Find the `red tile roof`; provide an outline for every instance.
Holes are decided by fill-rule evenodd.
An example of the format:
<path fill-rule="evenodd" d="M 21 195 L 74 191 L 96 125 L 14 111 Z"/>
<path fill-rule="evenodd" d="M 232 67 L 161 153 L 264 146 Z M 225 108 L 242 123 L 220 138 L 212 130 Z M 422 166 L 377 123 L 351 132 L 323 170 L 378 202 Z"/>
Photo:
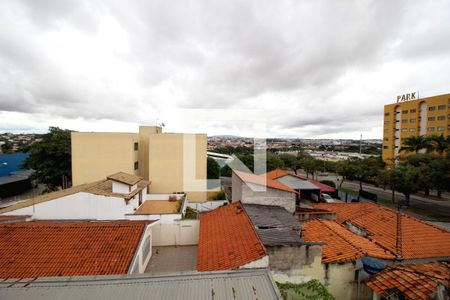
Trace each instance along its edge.
<path fill-rule="evenodd" d="M 123 274 L 127 273 L 146 225 L 152 223 L 148 221 L 135 221 L 81 222 L 34 221 L 0 225 L 0 278 L 28 278 L 52 276 L 71 276 L 92 275 Z"/>
<path fill-rule="evenodd" d="M 197 267 L 198 271 L 230 270 L 262 258 L 267 255 L 266 251 L 249 217 L 243 208 L 241 202 L 236 202 L 201 215 L 200 222 L 200 226 Z"/>
<path fill-rule="evenodd" d="M 367 239 L 352 232 L 342 225 L 332 220 L 323 220 L 316 219 L 303 222 L 302 235 L 305 241 L 312 242 L 324 242 L 325 244 L 322 251 L 322 263 L 335 263 L 352 261 L 365 256 L 369 256 L 384 259 L 394 259 L 395 256 Z"/>
<path fill-rule="evenodd" d="M 384 207 L 369 203 L 322 203 L 313 206 L 315 208 L 324 209 L 337 213 L 337 222 L 344 223 L 350 223 L 367 232 L 367 237 L 374 242 L 386 249 L 396 254 L 399 258 L 406 259 L 431 258 L 450 257 L 450 231 L 435 226 L 426 222 Z"/>
<path fill-rule="evenodd" d="M 3 223 L 8 223 L 20 221 L 25 221 L 26 219 L 32 217 L 29 215 L 0 215 L 0 224 Z"/>
<path fill-rule="evenodd" d="M 265 174 L 266 178 L 271 180 L 275 180 L 281 177 L 287 176 L 291 176 L 296 177 L 302 180 L 305 180 L 313 184 L 319 188 L 322 193 L 332 193 L 336 192 L 336 188 L 321 183 L 315 180 L 309 179 L 300 175 L 295 174 L 288 171 L 286 170 L 276 169 L 274 170 L 269 172 Z"/>
<path fill-rule="evenodd" d="M 399 265 L 389 266 L 384 270 L 369 280 L 366 284 L 379 295 L 382 295 L 392 290 L 397 290 L 410 299 L 425 299 L 429 300 L 434 299 L 432 295 L 436 293 L 438 282 L 442 283 L 444 287 L 448 287 L 450 283 L 450 263 L 423 263 L 421 264 Z"/>
<path fill-rule="evenodd" d="M 235 170 L 232 171 L 243 181 L 247 183 L 252 183 L 257 185 L 266 186 L 271 188 L 285 191 L 294 193 L 298 193 L 296 191 L 289 187 L 281 183 L 274 180 L 268 179 L 263 176 L 261 176 L 241 171 Z"/>

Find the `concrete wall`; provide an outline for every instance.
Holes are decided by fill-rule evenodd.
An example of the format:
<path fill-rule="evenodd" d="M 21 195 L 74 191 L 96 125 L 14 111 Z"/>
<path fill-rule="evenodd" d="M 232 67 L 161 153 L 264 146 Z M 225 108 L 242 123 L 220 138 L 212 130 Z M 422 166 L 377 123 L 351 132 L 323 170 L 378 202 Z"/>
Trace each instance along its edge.
<path fill-rule="evenodd" d="M 269 256 L 266 255 L 260 259 L 253 261 L 239 267 L 239 269 L 252 269 L 265 268 L 269 267 Z"/>
<path fill-rule="evenodd" d="M 169 224 L 158 224 L 154 225 L 153 230 L 153 246 L 167 246 L 190 245 L 198 245 L 199 234 L 200 220 L 182 220 Z"/>
<path fill-rule="evenodd" d="M 190 147 L 185 148 L 184 142 L 186 134 L 171 133 L 151 134 L 149 140 L 148 160 L 149 170 L 149 178 L 152 182 L 151 189 L 153 193 L 168 193 L 185 191 L 191 201 L 205 201 L 207 188 L 206 185 L 206 149 L 207 139 L 206 135 L 202 134 L 193 135 L 195 143 L 195 150 Z M 204 182 L 195 190 L 188 190 L 186 184 L 190 183 L 185 180 L 203 180 Z M 186 171 L 185 164 L 190 165 L 189 170 L 193 174 L 189 178 L 185 178 Z M 188 162 L 184 157 L 189 157 Z M 184 149 L 187 153 L 183 153 Z"/>
<path fill-rule="evenodd" d="M 204 212 L 208 211 L 213 210 L 224 205 L 224 204 L 228 204 L 228 201 L 226 200 L 214 200 L 216 201 L 197 202 L 192 203 L 188 203 L 188 206 L 198 211 L 199 212 Z"/>
<path fill-rule="evenodd" d="M 133 260 L 128 273 L 144 273 L 145 270 L 149 262 L 152 255 L 152 227 L 156 225 L 152 224 L 146 227 L 145 231 L 142 236 Z"/>
<path fill-rule="evenodd" d="M 103 179 L 110 175 L 120 171 L 136 175 L 138 171 L 134 171 L 134 162 L 138 160 L 138 151 L 134 151 L 134 143 L 138 141 L 138 134 L 132 133 L 104 133 L 82 132 L 71 132 L 71 139 L 72 161 L 72 174 L 73 186 Z"/>
<path fill-rule="evenodd" d="M 137 195 L 128 202 L 121 198 L 109 197 L 81 192 L 45 202 L 38 203 L 34 205 L 8 212 L 4 215 L 31 215 L 35 219 L 93 219 L 104 220 L 127 219 L 126 214 L 132 214 L 139 205 L 138 200 L 139 196 Z"/>

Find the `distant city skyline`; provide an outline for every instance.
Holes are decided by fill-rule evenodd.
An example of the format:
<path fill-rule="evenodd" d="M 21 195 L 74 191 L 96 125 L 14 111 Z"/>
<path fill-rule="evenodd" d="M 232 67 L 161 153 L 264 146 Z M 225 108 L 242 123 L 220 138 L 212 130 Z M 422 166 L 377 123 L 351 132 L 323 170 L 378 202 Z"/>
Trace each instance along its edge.
<path fill-rule="evenodd" d="M 381 139 L 383 134 L 383 106 L 396 101 L 398 95 L 419 91 L 422 98 L 449 93 L 450 63 L 450 3 L 446 1 L 419 2 L 403 1 L 359 1 L 340 3 L 329 1 L 250 1 L 186 2 L 174 4 L 166 1 L 132 1 L 122 2 L 100 1 L 22 1 L 0 2 L 0 132 L 44 133 L 51 126 L 80 131 L 135 132 L 140 124 L 156 125 L 165 122 L 165 132 L 203 132 L 210 136 L 224 134 L 259 137 L 278 137 L 359 139 L 361 133 L 365 139 Z"/>

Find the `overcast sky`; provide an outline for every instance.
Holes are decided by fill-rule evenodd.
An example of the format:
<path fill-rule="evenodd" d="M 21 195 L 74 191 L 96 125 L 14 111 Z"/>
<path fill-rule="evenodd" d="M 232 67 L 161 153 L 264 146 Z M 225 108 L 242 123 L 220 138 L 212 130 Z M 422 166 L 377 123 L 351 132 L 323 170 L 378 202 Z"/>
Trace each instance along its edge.
<path fill-rule="evenodd" d="M 84 131 L 138 131 L 138 124 L 166 123 L 165 131 L 205 132 L 209 135 L 222 134 L 316 138 L 358 138 L 361 132 L 365 138 L 382 138 L 383 105 L 394 102 L 397 95 L 417 91 L 424 97 L 450 92 L 450 1 L 363 1 L 298 1 L 227 0 L 223 1 L 129 1 L 36 0 L 22 1 L 0 0 L 0 132 L 45 132 L 49 125 Z"/>

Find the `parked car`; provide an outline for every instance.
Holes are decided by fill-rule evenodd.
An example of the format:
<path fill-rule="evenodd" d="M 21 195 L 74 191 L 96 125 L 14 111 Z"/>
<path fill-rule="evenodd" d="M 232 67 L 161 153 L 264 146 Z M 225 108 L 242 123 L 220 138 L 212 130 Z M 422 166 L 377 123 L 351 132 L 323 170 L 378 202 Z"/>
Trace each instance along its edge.
<path fill-rule="evenodd" d="M 334 203 L 335 201 L 329 194 L 323 193 L 322 193 L 320 198 L 321 202 L 330 203 Z"/>

